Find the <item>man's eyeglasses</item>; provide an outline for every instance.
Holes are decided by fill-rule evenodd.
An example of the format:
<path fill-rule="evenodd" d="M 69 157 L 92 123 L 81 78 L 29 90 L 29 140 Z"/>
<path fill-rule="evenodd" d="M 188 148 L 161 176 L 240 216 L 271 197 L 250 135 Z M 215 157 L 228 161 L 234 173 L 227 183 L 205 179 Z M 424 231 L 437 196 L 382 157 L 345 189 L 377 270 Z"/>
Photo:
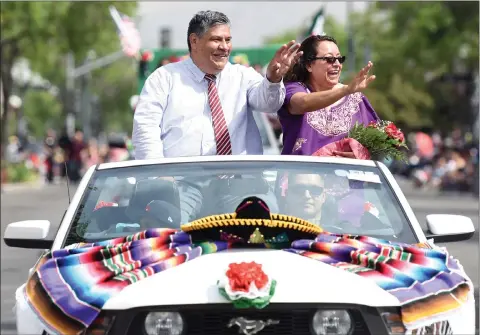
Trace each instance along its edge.
<path fill-rule="evenodd" d="M 312 61 L 315 60 L 324 60 L 328 63 L 331 64 L 333 64 L 338 60 L 340 64 L 343 64 L 345 62 L 346 58 L 346 56 L 335 57 L 329 56 L 325 56 L 327 57 L 315 57 L 311 59 Z"/>
<path fill-rule="evenodd" d="M 311 197 L 318 197 L 322 195 L 324 191 L 324 188 L 319 186 L 310 185 L 306 185 L 296 184 L 298 185 L 293 185 L 289 186 L 288 190 L 293 193 L 297 195 L 304 195 L 306 190 L 307 191 L 308 191 Z"/>

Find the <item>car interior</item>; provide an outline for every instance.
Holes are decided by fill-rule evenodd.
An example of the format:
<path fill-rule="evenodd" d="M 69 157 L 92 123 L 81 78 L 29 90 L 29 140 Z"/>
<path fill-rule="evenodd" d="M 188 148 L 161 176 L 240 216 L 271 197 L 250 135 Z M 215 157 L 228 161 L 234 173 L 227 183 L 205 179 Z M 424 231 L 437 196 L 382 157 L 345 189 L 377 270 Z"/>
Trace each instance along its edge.
<path fill-rule="evenodd" d="M 153 201 L 169 205 L 168 211 L 181 211 L 180 194 L 177 184 L 170 180 L 158 178 L 138 180 L 132 185 L 133 191 L 127 206 L 108 207 L 102 207 L 95 210 L 89 216 L 95 224 L 90 223 L 87 232 L 95 233 L 106 232 L 115 232 L 119 233 L 139 231 L 146 228 L 141 225 L 142 218 L 146 213 L 147 205 Z M 286 213 L 285 208 L 285 197 L 281 193 L 279 178 L 272 186 L 261 174 L 223 179 L 212 179 L 201 191 L 203 198 L 209 201 L 203 201 L 202 207 L 196 218 L 219 214 L 234 212 L 240 201 L 248 196 L 257 196 L 266 202 L 272 212 Z M 323 205 L 320 226 L 328 227 L 328 231 L 339 233 L 352 230 L 352 223 L 339 218 L 339 198 L 334 196 L 327 196 Z M 366 212 L 361 216 L 360 225 L 363 230 L 380 231 L 387 230 L 390 235 L 392 229 L 376 216 Z M 159 227 L 164 227 L 161 223 L 159 219 Z M 181 221 L 176 225 L 180 227 Z"/>

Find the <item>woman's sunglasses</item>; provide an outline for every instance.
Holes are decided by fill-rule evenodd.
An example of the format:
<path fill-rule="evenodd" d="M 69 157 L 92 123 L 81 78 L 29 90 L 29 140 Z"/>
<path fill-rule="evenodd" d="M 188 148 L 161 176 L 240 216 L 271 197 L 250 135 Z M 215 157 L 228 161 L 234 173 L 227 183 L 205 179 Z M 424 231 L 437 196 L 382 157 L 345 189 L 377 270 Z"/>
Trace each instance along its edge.
<path fill-rule="evenodd" d="M 342 56 L 338 57 L 326 56 L 328 57 L 315 57 L 311 59 L 312 61 L 315 60 L 325 60 L 327 63 L 332 64 L 333 64 L 338 60 L 340 64 L 343 64 L 345 62 L 346 58 L 346 56 Z"/>

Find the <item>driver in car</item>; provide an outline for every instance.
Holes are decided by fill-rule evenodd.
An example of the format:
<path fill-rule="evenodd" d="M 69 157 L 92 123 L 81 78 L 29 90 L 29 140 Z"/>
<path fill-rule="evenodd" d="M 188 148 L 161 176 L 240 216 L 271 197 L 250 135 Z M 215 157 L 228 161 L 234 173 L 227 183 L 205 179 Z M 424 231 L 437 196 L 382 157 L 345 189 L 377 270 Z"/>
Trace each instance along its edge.
<path fill-rule="evenodd" d="M 326 198 L 326 194 L 324 190 L 324 177 L 318 174 L 297 174 L 288 178 L 288 186 L 285 199 L 285 214 L 292 215 L 303 219 L 315 224 L 320 225 L 322 218 L 322 211 Z"/>
<path fill-rule="evenodd" d="M 378 210 L 370 203 L 365 201 L 364 197 L 355 191 L 362 191 L 351 187 L 344 183 L 329 178 L 328 186 L 325 180 L 325 177 L 319 174 L 297 174 L 288 178 L 288 184 L 285 196 L 284 213 L 288 215 L 293 215 L 323 227 L 329 227 L 329 229 L 339 230 L 338 233 L 342 233 L 346 227 L 348 231 L 359 229 L 369 229 L 373 230 L 385 228 L 385 225 L 378 219 Z"/>

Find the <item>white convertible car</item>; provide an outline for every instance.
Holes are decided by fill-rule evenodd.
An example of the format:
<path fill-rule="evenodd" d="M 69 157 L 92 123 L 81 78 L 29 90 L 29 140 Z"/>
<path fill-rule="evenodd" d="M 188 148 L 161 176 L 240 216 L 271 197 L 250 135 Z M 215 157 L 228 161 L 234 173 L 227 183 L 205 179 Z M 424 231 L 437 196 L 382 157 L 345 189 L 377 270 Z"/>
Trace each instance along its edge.
<path fill-rule="evenodd" d="M 439 282 L 441 276 L 449 276 L 455 272 L 471 289 L 471 282 L 460 265 L 449 274 L 436 272 L 430 260 L 417 262 L 415 271 L 406 265 L 398 265 L 392 260 L 390 271 L 397 271 L 390 282 L 382 276 L 381 266 L 360 261 L 356 265 L 345 260 L 354 253 L 369 253 L 360 248 L 355 236 L 369 237 L 364 244 L 373 248 L 377 243 L 418 245 L 422 243 L 467 240 L 475 234 L 473 224 L 469 218 L 455 215 L 429 215 L 426 219 L 428 231 L 424 232 L 415 215 L 393 176 L 383 164 L 373 161 L 297 156 L 216 156 L 108 163 L 91 167 L 83 177 L 59 226 L 43 220 L 32 220 L 12 223 L 5 229 L 4 240 L 7 246 L 55 251 L 77 243 L 90 243 L 122 237 L 154 228 L 165 228 L 195 232 L 196 227 L 213 227 L 201 218 L 218 218 L 220 214 L 240 213 L 239 205 L 246 199 L 260 200 L 265 212 L 276 213 L 271 220 L 285 229 L 286 235 L 280 235 L 289 244 L 298 240 L 292 250 L 254 247 L 265 237 L 253 231 L 250 240 L 254 246 L 228 249 L 201 256 L 179 265 L 135 281 L 107 299 L 101 308 L 102 321 L 81 334 L 166 335 L 209 334 L 310 335 L 332 334 L 343 335 L 412 333 L 417 334 L 475 334 L 475 310 L 472 289 L 462 298 L 458 298 L 450 281 Z M 266 275 L 274 279 L 276 284 L 267 306 L 262 308 L 235 308 L 217 286 L 231 263 L 254 262 L 261 264 Z M 441 299 L 418 303 L 415 311 L 432 322 L 412 329 L 405 320 L 409 303 L 394 290 L 410 290 L 419 283 L 417 273 L 422 264 L 428 267 L 423 288 L 415 293 L 430 291 L 432 299 L 445 293 L 445 300 L 452 295 L 460 307 L 448 309 Z M 28 300 L 24 283 L 17 291 L 16 317 L 18 334 L 51 334 L 57 332 L 42 321 Z M 398 257 L 392 252 L 381 260 L 393 258 L 405 263 L 421 256 L 403 250 Z M 340 241 L 347 241 L 352 251 L 344 252 L 332 245 Z M 323 240 L 313 241 L 317 235 L 307 238 L 306 231 L 324 233 Z M 250 213 L 251 222 L 264 222 L 262 218 Z M 46 239 L 51 228 L 56 230 L 54 240 Z M 431 250 L 445 251 L 431 243 Z M 372 276 L 362 275 L 362 271 L 375 272 Z M 413 280 L 403 287 L 400 282 Z M 51 290 L 52 296 L 63 293 Z M 32 267 L 29 277 L 36 271 Z"/>

